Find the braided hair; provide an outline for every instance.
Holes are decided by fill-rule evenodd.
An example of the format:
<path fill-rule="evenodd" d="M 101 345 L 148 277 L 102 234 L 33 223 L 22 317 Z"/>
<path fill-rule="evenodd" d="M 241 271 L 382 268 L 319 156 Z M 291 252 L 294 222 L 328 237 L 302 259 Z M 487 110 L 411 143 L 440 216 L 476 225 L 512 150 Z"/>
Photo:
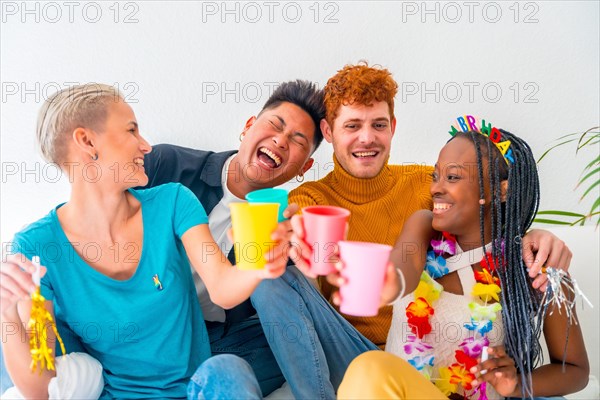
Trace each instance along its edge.
<path fill-rule="evenodd" d="M 490 208 L 491 218 L 490 227 L 484 226 L 485 206 L 480 204 L 480 231 L 482 246 L 485 246 L 485 229 L 491 229 L 492 259 L 501 283 L 501 300 L 505 339 L 505 347 L 508 355 L 514 359 L 517 370 L 521 375 L 522 395 L 532 397 L 531 371 L 542 362 L 542 349 L 539 341 L 542 329 L 542 318 L 536 318 L 541 300 L 541 293 L 532 287 L 522 256 L 521 239 L 533 221 L 538 209 L 540 196 L 539 179 L 535 160 L 531 150 L 526 142 L 509 132 L 500 129 L 502 141 L 510 141 L 514 162 L 507 163 L 498 149 L 486 135 L 474 131 L 458 132 L 452 139 L 462 137 L 472 141 L 476 149 L 480 198 L 484 199 L 484 177 L 485 171 L 483 159 L 487 159 L 487 178 L 490 185 L 491 203 Z M 506 200 L 502 202 L 501 183 L 504 179 L 508 181 Z"/>

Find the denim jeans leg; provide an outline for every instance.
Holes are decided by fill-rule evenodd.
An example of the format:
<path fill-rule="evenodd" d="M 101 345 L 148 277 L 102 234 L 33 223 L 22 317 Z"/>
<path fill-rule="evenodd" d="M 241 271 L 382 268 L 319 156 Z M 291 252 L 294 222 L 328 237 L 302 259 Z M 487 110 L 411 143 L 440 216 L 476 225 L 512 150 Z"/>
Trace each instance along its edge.
<path fill-rule="evenodd" d="M 334 399 L 336 391 L 350 362 L 358 355 L 370 350 L 379 349 L 363 336 L 338 313 L 296 267 L 289 265 L 287 271 L 278 279 L 262 281 L 251 297 L 252 303 L 257 311 L 268 341 L 285 377 L 289 384 L 296 399 Z"/>
<path fill-rule="evenodd" d="M 5 392 L 8 388 L 14 386 L 4 363 L 2 347 L 0 345 L 0 395 Z"/>
<path fill-rule="evenodd" d="M 266 338 L 258 317 L 255 316 L 241 321 L 237 321 L 229 324 L 225 330 L 225 324 L 221 323 L 207 323 L 212 355 L 229 354 L 233 354 L 242 358 L 249 363 L 258 380 L 263 396 L 266 396 L 277 389 L 281 387 L 285 380 Z"/>
<path fill-rule="evenodd" d="M 212 357 L 202 363 L 191 378 L 187 388 L 188 399 L 198 400 L 221 399 L 262 399 L 261 391 L 255 376 L 249 364 L 241 358 L 230 354 L 225 354 Z"/>

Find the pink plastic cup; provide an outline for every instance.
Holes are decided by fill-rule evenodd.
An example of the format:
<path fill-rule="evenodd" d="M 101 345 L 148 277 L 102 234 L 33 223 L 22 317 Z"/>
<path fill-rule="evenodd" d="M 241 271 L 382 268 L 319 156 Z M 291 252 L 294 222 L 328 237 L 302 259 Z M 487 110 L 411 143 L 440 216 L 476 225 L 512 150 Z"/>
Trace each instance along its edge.
<path fill-rule="evenodd" d="M 312 247 L 313 253 L 311 260 L 311 271 L 319 275 L 326 275 L 335 271 L 334 265 L 329 260 L 333 253 L 337 242 L 344 239 L 345 229 L 350 215 L 350 211 L 341 207 L 329 206 L 311 206 L 303 208 L 302 212 L 305 232 L 305 239 L 308 245 Z"/>
<path fill-rule="evenodd" d="M 392 247 L 388 245 L 364 242 L 340 241 L 338 245 L 340 250 L 340 257 L 344 266 L 340 274 L 347 282 L 339 288 L 342 299 L 340 307 L 341 312 L 349 315 L 367 317 L 376 316 L 380 305 L 381 295 L 385 277 L 385 273 Z"/>

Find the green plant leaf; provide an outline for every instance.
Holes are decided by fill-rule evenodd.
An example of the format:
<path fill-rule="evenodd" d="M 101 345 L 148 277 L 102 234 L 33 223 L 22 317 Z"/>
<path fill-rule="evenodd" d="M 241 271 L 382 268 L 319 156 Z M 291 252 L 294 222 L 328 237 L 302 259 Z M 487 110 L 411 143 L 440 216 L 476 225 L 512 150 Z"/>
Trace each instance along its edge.
<path fill-rule="evenodd" d="M 591 220 L 593 216 L 598 216 L 598 218 L 596 222 L 596 227 L 598 228 L 600 225 L 600 211 L 596 211 L 598 212 L 592 212 L 585 218 Z M 596 203 L 595 202 L 594 208 L 598 207 L 597 203 L 600 201 L 600 198 L 599 198 Z M 594 209 L 590 210 L 593 211 L 593 210 Z"/>
<path fill-rule="evenodd" d="M 600 172 L 600 166 L 593 171 L 589 172 L 586 176 L 581 179 L 580 180 L 577 186 L 578 187 L 586 180 L 590 177 Z"/>
<path fill-rule="evenodd" d="M 596 137 L 592 137 L 587 140 L 587 141 L 583 143 L 578 145 L 576 152 L 577 153 L 582 149 L 585 147 L 590 146 L 592 146 L 598 143 L 598 138 Z M 592 142 L 593 141 L 595 142 Z"/>
<path fill-rule="evenodd" d="M 580 200 L 580 201 L 583 200 L 588 193 L 594 188 L 599 185 L 600 185 L 600 180 L 598 180 L 592 184 L 584 193 L 581 197 Z"/>
<path fill-rule="evenodd" d="M 575 155 L 579 154 L 580 150 L 591 147 L 596 149 L 600 143 L 600 127 L 593 127 L 582 133 L 572 133 L 559 137 L 551 147 L 543 153 L 537 162 L 540 163 L 543 158 L 551 151 L 557 148 L 568 144 L 577 140 Z M 559 225 L 584 225 L 586 221 L 600 215 L 600 211 L 596 211 L 600 206 L 600 196 L 596 198 L 592 207 L 587 215 L 566 211 L 555 210 L 543 211 L 538 212 L 537 215 L 543 215 L 557 217 L 561 217 L 568 220 L 574 220 L 573 222 L 569 222 L 553 219 L 543 218 L 535 219 L 535 223 L 541 223 Z M 590 184 L 580 198 L 580 202 L 593 190 L 600 185 L 600 178 L 590 179 L 600 172 L 600 155 L 597 155 L 582 171 L 580 177 L 576 186 L 576 190 L 585 183 Z M 600 216 L 596 222 L 596 227 L 600 227 Z"/>
<path fill-rule="evenodd" d="M 537 219 L 537 218 L 533 220 L 535 221 L 533 222 L 543 224 L 562 225 L 572 225 L 572 223 L 568 222 L 561 221 L 548 219 Z"/>
<path fill-rule="evenodd" d="M 556 139 L 556 141 L 561 140 L 566 138 L 575 136 L 579 137 L 583 134 L 580 132 L 576 132 L 574 133 L 568 134 L 560 137 Z M 587 131 L 583 133 L 584 135 Z M 593 129 L 592 127 L 591 129 Z"/>
<path fill-rule="evenodd" d="M 597 198 L 590 210 L 590 213 L 593 213 L 596 208 L 600 207 L 600 197 L 598 198 Z M 593 215 L 595 214 L 590 214 Z"/>
<path fill-rule="evenodd" d="M 595 130 L 599 130 L 600 128 L 600 127 L 593 127 L 584 132 L 581 136 L 577 145 L 578 149 L 585 146 L 586 145 L 581 145 L 582 142 L 586 135 L 591 132 Z M 594 137 L 597 138 L 600 136 L 600 132 L 594 132 L 594 135 L 592 136 L 592 140 Z"/>
<path fill-rule="evenodd" d="M 556 148 L 572 142 L 576 140 L 577 140 L 577 138 L 573 138 L 573 139 L 568 140 L 557 144 L 553 146 L 544 152 L 540 157 L 537 162 L 540 163 L 545 156 L 551 151 Z"/>
<path fill-rule="evenodd" d="M 583 214 L 566 211 L 556 210 L 546 210 L 544 211 L 540 211 L 536 214 L 539 215 L 555 215 L 571 217 L 585 217 L 585 215 Z"/>
<path fill-rule="evenodd" d="M 600 211 L 598 211 L 587 215 L 586 218 L 590 218 L 597 215 L 600 216 Z"/>
<path fill-rule="evenodd" d="M 600 154 L 596 159 L 589 163 L 584 169 L 584 171 L 592 167 L 596 164 L 599 164 L 600 166 Z"/>

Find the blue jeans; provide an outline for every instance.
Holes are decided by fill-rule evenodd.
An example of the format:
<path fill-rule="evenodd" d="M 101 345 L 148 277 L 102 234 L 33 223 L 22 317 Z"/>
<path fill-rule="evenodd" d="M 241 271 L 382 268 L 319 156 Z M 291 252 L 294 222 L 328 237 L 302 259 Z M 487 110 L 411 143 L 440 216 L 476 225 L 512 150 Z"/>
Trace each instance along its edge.
<path fill-rule="evenodd" d="M 261 391 L 252 369 L 248 363 L 238 356 L 227 354 L 214 356 L 203 362 L 192 377 L 188 385 L 187 390 L 188 399 L 200 400 L 209 399 L 262 399 Z"/>
<path fill-rule="evenodd" d="M 1 346 L 0 347 L 0 396 L 7 389 L 10 387 L 14 386 L 10 377 L 6 369 L 3 358 L 3 354 Z"/>
<path fill-rule="evenodd" d="M 251 300 L 260 318 L 261 330 L 257 320 L 253 318 L 231 324 L 226 333 L 224 324 L 208 324 L 212 352 L 216 355 L 203 363 L 195 373 L 188 387 L 188 396 L 195 398 L 209 397 L 228 398 L 251 398 L 256 395 L 255 388 L 266 395 L 283 384 L 282 374 L 288 382 L 296 399 L 334 399 L 336 391 L 350 362 L 358 355 L 370 350 L 379 349 L 363 336 L 340 315 L 335 310 L 295 267 L 290 266 L 282 277 L 274 280 L 264 280 L 253 293 Z M 247 364 L 234 355 L 242 356 L 252 368 L 245 368 Z"/>
<path fill-rule="evenodd" d="M 207 322 L 207 327 L 210 340 L 211 349 L 213 356 L 225 354 L 232 354 L 243 358 L 251 367 L 256 377 L 263 395 L 266 396 L 280 387 L 281 387 L 285 380 L 275 358 L 264 333 L 258 317 L 253 317 L 248 319 L 232 323 L 227 326 L 222 323 Z"/>
<path fill-rule="evenodd" d="M 262 281 L 251 297 L 252 304 L 257 311 L 267 339 L 275 357 L 296 399 L 335 399 L 335 393 L 350 362 L 359 355 L 370 350 L 378 350 L 377 346 L 364 337 L 331 306 L 318 291 L 296 267 L 288 266 L 287 271 L 278 279 Z"/>
<path fill-rule="evenodd" d="M 230 324 L 226 333 L 224 324 L 207 322 L 212 354 L 216 355 L 203 363 L 192 377 L 188 387 L 188 397 L 195 399 L 225 398 L 232 399 L 261 398 L 280 388 L 285 381 L 267 341 L 258 317 Z M 0 347 L 0 394 L 10 387 L 14 386 L 4 366 L 3 355 Z M 213 374 L 213 370 L 218 370 L 219 374 Z"/>

